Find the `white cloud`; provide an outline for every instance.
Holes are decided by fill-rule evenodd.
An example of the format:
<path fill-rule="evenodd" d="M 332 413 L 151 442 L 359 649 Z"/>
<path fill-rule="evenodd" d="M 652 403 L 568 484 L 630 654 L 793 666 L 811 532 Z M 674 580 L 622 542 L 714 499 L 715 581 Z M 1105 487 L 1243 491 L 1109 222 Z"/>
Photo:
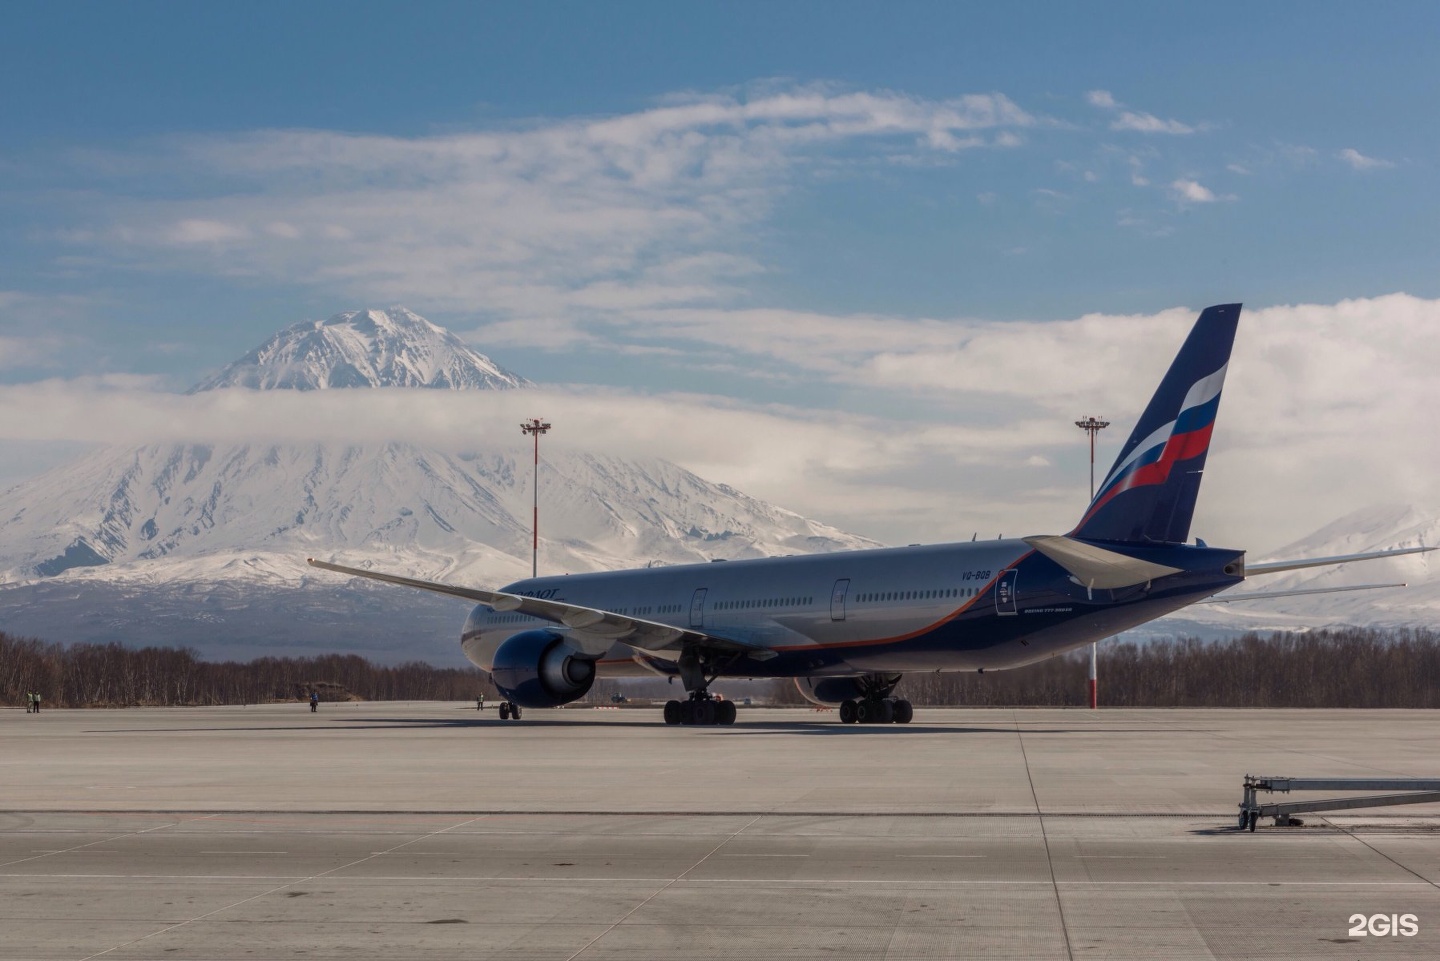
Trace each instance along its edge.
<path fill-rule="evenodd" d="M 1172 182 L 1169 186 L 1175 198 L 1183 204 L 1205 204 L 1223 201 L 1232 201 L 1237 199 L 1234 194 L 1218 195 L 1195 180 L 1181 178 Z"/>
<path fill-rule="evenodd" d="M 113 258 L 149 267 L 244 275 L 340 292 L 348 297 L 461 311 L 483 303 L 489 310 L 527 315 L 672 302 L 715 302 L 731 295 L 724 272 L 693 271 L 685 284 L 655 283 L 671 262 L 714 256 L 742 260 L 752 227 L 768 216 L 776 200 L 806 178 L 864 169 L 867 159 L 927 157 L 948 164 L 964 149 L 1018 146 L 1017 132 L 1038 120 L 999 92 L 935 99 L 816 86 L 754 88 L 747 94 L 675 96 L 648 110 L 613 117 L 560 119 L 472 132 L 406 138 L 293 129 L 169 140 L 151 153 L 113 161 L 129 175 L 144 166 L 178 186 L 170 197 L 154 186 L 86 206 L 87 222 L 63 233 L 72 244 L 102 248 Z"/>
<path fill-rule="evenodd" d="M 55 349 L 53 344 L 36 341 L 32 339 L 0 335 L 0 370 L 32 365 L 48 356 Z"/>
<path fill-rule="evenodd" d="M 1354 169 L 1360 171 L 1389 168 L 1393 168 L 1395 163 L 1381 159 L 1365 156 L 1353 148 L 1346 148 L 1338 153 L 1338 157 Z"/>
<path fill-rule="evenodd" d="M 1196 128 L 1174 120 L 1163 120 L 1151 114 L 1125 111 L 1110 125 L 1112 130 L 1179 135 L 1187 135 L 1195 132 Z"/>
<path fill-rule="evenodd" d="M 1178 179 L 1171 183 L 1170 188 L 1182 199 L 1194 203 L 1209 203 L 1214 202 L 1218 199 L 1214 193 L 1197 182 L 1192 180 Z"/>
<path fill-rule="evenodd" d="M 0 290 L 0 331 L 9 331 L 0 333 L 0 370 L 24 367 L 51 367 L 66 349 L 74 346 L 74 338 L 59 331 L 57 325 L 85 315 L 95 306 L 95 301 L 87 296 L 75 294 L 54 294 L 15 290 Z"/>
<path fill-rule="evenodd" d="M 115 377 L 0 387 L 0 439 L 118 443 L 409 439 L 444 447 L 465 443 L 513 444 L 513 421 L 541 413 L 558 426 L 547 442 L 664 458 L 795 510 L 894 543 L 968 537 L 971 531 L 1042 532 L 1066 529 L 1082 505 L 1086 474 L 1084 437 L 1070 422 L 1087 412 L 1104 416 L 1116 425 L 1099 439 L 1101 468 L 1107 465 L 1186 334 L 1197 311 L 1181 307 L 1153 315 L 1088 315 L 1064 321 L 1014 323 L 959 319 L 910 321 L 880 316 L 835 316 L 787 311 L 668 308 L 640 312 L 625 330 L 624 349 L 670 350 L 676 343 L 709 345 L 688 355 L 724 356 L 743 368 L 770 367 L 856 389 L 886 415 L 757 403 L 679 391 L 652 395 L 584 386 L 520 392 L 341 391 L 308 393 L 230 391 L 184 397 L 159 392 L 151 379 Z M 1440 508 L 1440 449 L 1425 443 L 1440 396 L 1432 359 L 1440 354 L 1440 302 L 1399 294 L 1371 299 L 1247 310 L 1242 318 L 1195 531 L 1212 542 L 1266 551 L 1359 506 L 1387 499 Z"/>
<path fill-rule="evenodd" d="M 164 239 L 171 244 L 182 245 L 207 244 L 213 245 L 248 239 L 251 233 L 246 227 L 215 220 L 188 218 L 171 225 L 164 235 Z M 289 236 L 298 236 L 298 232 Z"/>
<path fill-rule="evenodd" d="M 1109 111 L 1119 111 L 1120 115 L 1110 123 L 1110 129 L 1117 131 L 1129 131 L 1147 133 L 1159 133 L 1175 135 L 1188 135 L 1196 132 L 1198 128 L 1172 119 L 1166 120 L 1149 113 L 1124 109 L 1124 105 L 1116 100 L 1110 92 L 1105 90 L 1091 90 L 1086 95 L 1087 102 L 1094 107 Z"/>

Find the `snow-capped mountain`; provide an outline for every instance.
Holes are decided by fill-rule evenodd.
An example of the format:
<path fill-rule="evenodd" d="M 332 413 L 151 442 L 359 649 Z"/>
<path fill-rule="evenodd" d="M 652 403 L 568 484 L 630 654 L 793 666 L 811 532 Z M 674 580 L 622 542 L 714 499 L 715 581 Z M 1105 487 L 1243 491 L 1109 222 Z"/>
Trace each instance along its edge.
<path fill-rule="evenodd" d="M 337 552 L 356 557 L 403 557 L 421 575 L 513 579 L 530 566 L 533 468 L 523 452 L 446 452 L 400 443 L 371 445 L 166 445 L 102 450 L 0 495 L 0 583 L 36 580 L 88 567 L 105 580 L 165 575 L 204 580 L 214 564 L 196 565 L 197 558 L 224 555 L 289 557 L 278 566 L 302 572 L 304 556 Z M 539 475 L 543 499 L 541 556 L 546 570 L 577 571 L 856 548 L 874 544 L 695 476 L 674 464 L 557 449 L 545 455 Z"/>
<path fill-rule="evenodd" d="M 191 389 L 190 393 L 227 387 L 309 390 L 384 386 L 448 389 L 503 389 L 529 386 L 529 382 L 474 350 L 449 331 L 401 306 L 385 310 L 346 311 L 323 321 L 303 321 L 278 332 L 264 344 Z"/>
<path fill-rule="evenodd" d="M 1239 593 L 1297 590 L 1368 584 L 1407 584 L 1402 588 L 1298 596 L 1222 604 L 1198 605 L 1133 631 L 1138 634 L 1232 634 L 1246 631 L 1299 630 L 1344 624 L 1379 627 L 1428 626 L 1440 625 L 1440 555 L 1437 551 L 1253 578 L 1233 591 Z M 1375 505 L 1352 512 L 1299 540 L 1251 561 L 1325 557 L 1440 544 L 1440 511 L 1426 511 L 1407 505 Z"/>
<path fill-rule="evenodd" d="M 381 660 L 458 661 L 455 633 L 465 612 L 443 598 L 318 574 L 303 563 L 311 555 L 476 586 L 499 586 L 530 573 L 532 466 L 527 448 L 444 450 L 397 443 L 171 444 L 102 449 L 0 494 L 0 630 L 52 639 L 184 644 L 211 656 L 241 657 L 311 648 L 358 651 Z M 541 571 L 581 571 L 859 548 L 875 544 L 763 502 L 661 460 L 635 460 L 553 447 L 544 452 L 540 469 Z M 325 322 L 295 325 L 189 393 L 222 388 L 429 387 L 491 389 L 529 386 L 444 330 L 403 308 L 342 313 Z"/>

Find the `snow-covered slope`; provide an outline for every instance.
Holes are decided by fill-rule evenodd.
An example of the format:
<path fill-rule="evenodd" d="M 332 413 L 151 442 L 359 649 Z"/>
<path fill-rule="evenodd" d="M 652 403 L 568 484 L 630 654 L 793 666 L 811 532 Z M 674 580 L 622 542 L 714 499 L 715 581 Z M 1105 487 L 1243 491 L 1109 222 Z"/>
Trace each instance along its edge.
<path fill-rule="evenodd" d="M 290 326 L 213 377 L 193 387 L 190 393 L 226 387 L 309 390 L 383 386 L 452 389 L 504 389 L 526 386 L 530 383 L 462 342 L 457 336 L 401 306 L 386 310 L 346 311 L 323 321 L 306 321 Z"/>
<path fill-rule="evenodd" d="M 276 555 L 300 561 L 309 553 L 404 557 L 425 576 L 517 576 L 529 566 L 533 468 L 522 452 L 478 451 L 452 453 L 397 443 L 372 445 L 167 445 L 101 451 L 0 494 L 0 584 L 90 569 L 90 576 L 111 580 L 138 577 L 208 579 L 219 556 Z M 555 449 L 541 464 L 542 560 L 546 571 L 573 571 L 857 548 L 873 543 L 707 481 L 671 463 Z"/>
<path fill-rule="evenodd" d="M 499 586 L 530 573 L 532 466 L 527 449 L 441 450 L 404 443 L 272 445 L 231 443 L 154 445 L 100 450 L 0 494 L 0 630 L 63 640 L 184 643 L 212 656 L 248 656 L 314 647 L 360 651 L 388 661 L 424 657 L 441 662 L 458 659 L 455 633 L 464 614 L 443 598 L 318 574 L 303 563 L 311 555 L 476 586 Z M 597 570 L 868 547 L 875 543 L 825 526 L 660 460 L 633 460 L 551 446 L 542 457 L 540 568 L 544 572 Z M 327 322 L 296 325 L 192 392 L 217 388 L 433 387 L 487 389 L 529 386 L 446 332 L 403 308 L 341 313 Z"/>
<path fill-rule="evenodd" d="M 1198 605 L 1137 630 L 1141 634 L 1229 634 L 1252 630 L 1298 630 L 1344 624 L 1381 627 L 1440 626 L 1440 555 L 1440 551 L 1315 569 L 1252 578 L 1235 592 L 1281 591 L 1365 584 L 1404 583 L 1406 588 L 1300 596 L 1226 604 Z M 1404 505 L 1373 505 L 1341 517 L 1304 538 L 1264 555 L 1252 555 L 1251 562 L 1333 556 L 1410 547 L 1440 545 L 1440 512 Z"/>

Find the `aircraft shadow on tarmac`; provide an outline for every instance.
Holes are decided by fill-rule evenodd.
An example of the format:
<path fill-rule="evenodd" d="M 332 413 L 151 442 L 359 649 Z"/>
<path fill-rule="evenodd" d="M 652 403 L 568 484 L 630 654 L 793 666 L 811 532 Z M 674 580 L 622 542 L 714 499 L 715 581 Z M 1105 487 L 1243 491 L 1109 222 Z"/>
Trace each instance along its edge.
<path fill-rule="evenodd" d="M 1016 734 L 1014 725 L 957 727 L 916 724 L 843 724 L 836 720 L 814 721 L 767 721 L 739 720 L 734 725 L 674 726 L 680 729 L 736 736 L 797 734 L 808 735 L 856 735 L 870 733 L 933 733 L 978 734 L 983 733 Z M 346 726 L 353 729 L 393 729 L 399 726 L 440 728 L 484 726 L 513 723 L 489 719 L 444 720 L 429 718 L 362 718 Z M 521 727 L 528 723 L 554 727 L 597 728 L 597 721 L 581 718 L 561 718 L 545 717 L 543 721 L 520 722 Z M 606 727 L 649 729 L 665 726 L 657 719 L 642 719 L 606 721 Z M 1053 734 L 1094 733 L 1096 729 L 1091 727 L 1070 728 L 1021 728 L 1022 734 Z M 1154 733 L 1152 728 L 1128 729 L 1132 733 Z M 1106 728 L 1106 733 L 1123 732 L 1127 729 Z"/>
<path fill-rule="evenodd" d="M 546 718 L 542 721 L 503 722 L 494 716 L 482 718 L 336 718 L 318 722 L 237 727 L 221 723 L 202 727 L 162 727 L 138 729 L 109 729 L 85 731 L 94 734 L 161 734 L 214 732 L 363 731 L 413 729 L 511 728 L 540 725 L 551 728 L 598 728 L 598 721 L 582 718 Z M 939 726 L 920 724 L 843 724 L 835 720 L 815 721 L 760 721 L 742 720 L 727 726 L 675 726 L 679 729 L 729 736 L 767 736 L 786 735 L 855 736 L 869 734 L 943 734 L 964 735 L 987 734 L 1017 734 L 1017 727 L 1009 724 L 990 726 Z M 1098 729 L 1087 725 L 1070 728 L 1019 728 L 1018 733 L 1033 735 L 1095 734 Z M 657 719 L 638 719 L 632 720 L 607 720 L 606 728 L 631 728 L 651 730 L 666 727 Z M 1105 734 L 1128 733 L 1153 734 L 1152 728 L 1107 728 Z"/>

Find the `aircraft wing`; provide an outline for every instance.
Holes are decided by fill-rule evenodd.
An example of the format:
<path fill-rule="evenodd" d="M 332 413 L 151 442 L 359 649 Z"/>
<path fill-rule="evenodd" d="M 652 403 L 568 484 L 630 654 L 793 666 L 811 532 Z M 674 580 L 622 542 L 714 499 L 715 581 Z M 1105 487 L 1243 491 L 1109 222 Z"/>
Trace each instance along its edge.
<path fill-rule="evenodd" d="M 1249 592 L 1237 594 L 1221 593 L 1195 603 L 1202 604 L 1227 603 L 1303 595 L 1345 592 L 1353 591 L 1407 587 L 1406 583 L 1388 583 L 1291 590 L 1266 592 Z"/>
<path fill-rule="evenodd" d="M 1435 547 L 1422 547 L 1404 548 L 1374 552 L 1305 559 L 1256 563 L 1246 563 L 1245 573 L 1247 577 L 1258 574 L 1275 573 L 1312 567 L 1342 564 L 1358 561 L 1433 551 Z"/>
<path fill-rule="evenodd" d="M 517 612 L 540 618 L 569 629 L 567 636 L 577 642 L 587 654 L 602 655 L 617 641 L 650 652 L 678 651 L 686 643 L 718 651 L 746 654 L 758 660 L 773 658 L 775 653 L 765 647 L 700 631 L 568 603 L 501 592 L 455 586 L 339 565 L 310 558 L 306 562 L 316 568 L 471 600 L 501 612 Z"/>

